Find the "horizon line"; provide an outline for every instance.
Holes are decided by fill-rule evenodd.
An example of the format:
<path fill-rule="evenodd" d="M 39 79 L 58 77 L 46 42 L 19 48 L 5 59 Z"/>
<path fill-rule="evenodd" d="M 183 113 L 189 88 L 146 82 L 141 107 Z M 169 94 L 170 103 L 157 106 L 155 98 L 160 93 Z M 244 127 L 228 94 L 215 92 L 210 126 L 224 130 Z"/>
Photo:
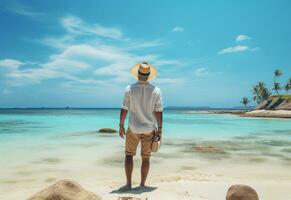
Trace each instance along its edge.
<path fill-rule="evenodd" d="M 256 107 L 254 106 L 240 106 L 224 107 L 220 107 L 202 106 L 167 106 L 163 108 L 166 110 L 185 109 L 191 109 L 200 110 L 219 109 L 247 109 Z M 50 107 L 43 106 L 39 107 L 0 107 L 1 110 L 8 109 L 121 109 L 121 107 L 72 107 L 68 106 L 64 107 Z"/>

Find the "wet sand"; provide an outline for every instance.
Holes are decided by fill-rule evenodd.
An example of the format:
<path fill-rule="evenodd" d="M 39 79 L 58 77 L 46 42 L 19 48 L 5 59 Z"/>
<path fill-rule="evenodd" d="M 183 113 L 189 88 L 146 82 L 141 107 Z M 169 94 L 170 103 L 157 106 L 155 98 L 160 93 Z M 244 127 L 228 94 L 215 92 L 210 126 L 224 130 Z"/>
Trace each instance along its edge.
<path fill-rule="evenodd" d="M 276 136 L 273 132 L 233 137 L 228 139 L 218 140 L 192 139 L 167 139 L 163 142 L 161 150 L 152 156 L 151 163 L 151 169 L 148 179 L 148 184 L 151 188 L 145 191 L 141 191 L 137 188 L 129 193 L 121 193 L 116 190 L 124 184 L 124 171 L 123 166 L 124 152 L 123 141 L 116 135 L 109 136 L 99 135 L 93 132 L 71 133 L 64 136 L 66 142 L 62 142 L 62 147 L 52 144 L 35 145 L 35 153 L 31 153 L 28 149 L 22 148 L 13 152 L 9 152 L 10 156 L 3 156 L 7 163 L 0 171 L 0 199 L 10 200 L 27 198 L 44 188 L 61 179 L 74 179 L 87 189 L 96 193 L 106 199 L 115 199 L 119 196 L 147 197 L 153 199 L 224 199 L 229 186 L 233 184 L 247 184 L 253 186 L 258 192 L 261 199 L 272 200 L 285 200 L 290 199 L 291 177 L 290 167 L 291 163 L 291 143 L 290 139 L 291 131 L 278 131 Z M 138 153 L 135 159 L 135 167 L 133 177 L 134 186 L 139 185 L 140 157 Z M 95 138 L 102 139 L 102 142 L 94 139 Z M 77 139 L 87 137 L 86 140 Z M 29 157 L 26 156 L 29 151 Z"/>

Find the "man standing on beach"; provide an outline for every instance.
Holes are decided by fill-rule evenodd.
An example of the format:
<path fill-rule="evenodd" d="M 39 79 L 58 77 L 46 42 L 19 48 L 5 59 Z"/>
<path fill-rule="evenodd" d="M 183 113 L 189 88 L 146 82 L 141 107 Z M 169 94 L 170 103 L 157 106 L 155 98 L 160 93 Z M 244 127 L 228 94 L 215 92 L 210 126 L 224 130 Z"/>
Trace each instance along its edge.
<path fill-rule="evenodd" d="M 119 134 L 122 139 L 126 134 L 125 155 L 125 169 L 127 181 L 126 185 L 120 189 L 125 190 L 130 190 L 132 185 L 131 181 L 133 168 L 133 157 L 136 153 L 137 146 L 141 141 L 141 154 L 142 158 L 141 173 L 141 180 L 140 185 L 141 187 L 145 186 L 145 182 L 148 174 L 150 165 L 151 147 L 154 140 L 160 140 L 162 132 L 162 112 L 163 110 L 161 92 L 159 88 L 149 83 L 157 74 L 157 70 L 151 65 L 146 62 L 138 63 L 131 69 L 131 73 L 137 82 L 126 87 L 124 98 L 120 114 Z M 124 124 L 128 111 L 130 112 L 128 128 L 125 134 Z M 155 127 L 155 120 L 157 123 L 157 131 Z"/>

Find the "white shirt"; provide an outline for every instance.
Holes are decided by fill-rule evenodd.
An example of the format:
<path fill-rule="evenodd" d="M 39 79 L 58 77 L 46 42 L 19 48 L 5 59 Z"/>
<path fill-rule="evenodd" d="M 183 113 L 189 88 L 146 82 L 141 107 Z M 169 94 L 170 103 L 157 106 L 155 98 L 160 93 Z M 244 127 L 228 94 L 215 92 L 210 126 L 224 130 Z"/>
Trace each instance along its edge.
<path fill-rule="evenodd" d="M 159 88 L 153 85 L 148 82 L 137 81 L 137 82 L 133 84 L 126 87 L 124 98 L 122 106 L 123 109 L 129 110 L 130 115 L 129 116 L 129 124 L 128 126 L 132 132 L 141 134 L 142 133 L 149 133 L 153 131 L 155 127 L 155 119 L 154 112 L 159 112 L 163 111 L 162 100 L 161 92 Z"/>

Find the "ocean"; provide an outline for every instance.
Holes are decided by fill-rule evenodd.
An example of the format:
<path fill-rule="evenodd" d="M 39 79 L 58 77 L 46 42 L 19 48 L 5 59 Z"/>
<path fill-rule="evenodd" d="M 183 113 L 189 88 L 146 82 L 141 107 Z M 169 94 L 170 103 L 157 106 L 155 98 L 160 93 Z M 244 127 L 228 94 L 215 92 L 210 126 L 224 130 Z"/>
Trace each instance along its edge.
<path fill-rule="evenodd" d="M 96 131 L 102 128 L 111 128 L 118 129 L 119 119 L 119 109 L 0 109 L 0 141 L 3 143 L 8 142 L 14 139 L 25 138 L 45 138 L 50 136 L 67 134 L 77 132 Z M 164 137 L 169 138 L 194 138 L 217 139 L 223 139 L 235 136 L 239 136 L 251 134 L 276 133 L 291 131 L 291 127 L 290 120 L 286 119 L 250 118 L 246 118 L 228 114 L 211 114 L 198 111 L 194 113 L 188 110 L 164 110 Z"/>
<path fill-rule="evenodd" d="M 21 191 L 24 196 L 39 190 L 41 185 L 51 184 L 60 179 L 68 178 L 77 180 L 88 185 L 109 183 L 120 182 L 124 180 L 123 166 L 124 148 L 124 141 L 115 134 L 102 134 L 97 131 L 102 128 L 111 128 L 118 129 L 119 119 L 119 109 L 0 109 L 0 199 L 17 199 L 17 191 Z M 288 169 L 291 163 L 291 119 L 250 118 L 227 114 L 212 114 L 199 111 L 179 110 L 164 110 L 163 143 L 159 152 L 153 156 L 152 161 L 154 167 L 150 173 L 165 177 L 192 169 L 191 173 L 198 169 L 205 169 L 213 166 L 208 170 L 214 173 L 228 175 L 239 168 L 245 168 L 251 165 L 267 173 L 271 165 L 274 173 L 282 180 L 281 173 L 284 173 L 284 180 L 291 180 L 291 175 Z M 211 152 L 200 152 L 194 146 L 214 147 Z M 232 166 L 226 171 L 222 167 L 213 168 L 217 163 Z M 140 157 L 136 156 L 136 164 L 140 166 Z M 140 173 L 136 170 L 136 176 Z"/>

